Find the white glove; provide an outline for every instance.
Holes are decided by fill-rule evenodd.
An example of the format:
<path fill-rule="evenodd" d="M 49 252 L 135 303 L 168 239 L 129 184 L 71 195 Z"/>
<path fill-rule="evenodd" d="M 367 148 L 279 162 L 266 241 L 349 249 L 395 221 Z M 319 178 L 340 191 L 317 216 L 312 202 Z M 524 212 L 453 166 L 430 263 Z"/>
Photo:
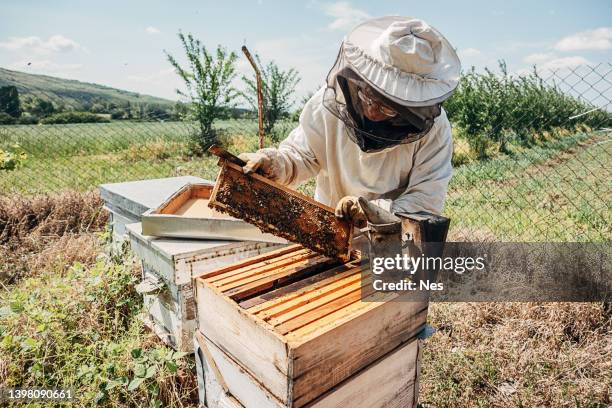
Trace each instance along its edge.
<path fill-rule="evenodd" d="M 358 201 L 358 197 L 352 196 L 344 196 L 337 204 L 335 210 L 335 214 L 339 219 L 343 219 L 348 221 L 352 223 L 359 228 L 365 227 L 367 221 L 365 215 L 365 214 Z"/>
<path fill-rule="evenodd" d="M 276 178 L 272 170 L 272 162 L 270 158 L 266 155 L 262 153 L 258 152 L 251 153 L 248 152 L 237 155 L 240 159 L 246 162 L 246 165 L 243 166 L 243 172 L 246 174 L 256 172 L 264 176 L 272 179 Z"/>

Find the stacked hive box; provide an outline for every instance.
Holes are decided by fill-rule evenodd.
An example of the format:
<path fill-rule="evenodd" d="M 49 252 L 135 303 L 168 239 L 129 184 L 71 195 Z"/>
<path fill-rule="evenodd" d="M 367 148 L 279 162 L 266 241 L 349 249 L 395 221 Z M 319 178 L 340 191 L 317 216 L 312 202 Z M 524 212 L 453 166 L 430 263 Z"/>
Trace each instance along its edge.
<path fill-rule="evenodd" d="M 246 407 L 300 407 L 305 406 L 328 407 L 403 407 L 416 405 L 419 344 L 416 335 L 424 328 L 427 314 L 427 301 L 410 302 L 398 300 L 398 294 L 373 292 L 365 267 L 357 260 L 342 264 L 296 245 L 292 245 L 206 273 L 195 280 L 198 321 L 197 347 L 203 352 L 202 372 L 215 374 L 204 376 L 205 401 L 209 408 L 234 402 Z"/>
<path fill-rule="evenodd" d="M 192 278 L 225 265 L 269 251 L 279 246 L 271 243 L 210 240 L 193 240 L 161 238 L 143 235 L 140 223 L 127 225 L 126 229 L 129 235 L 132 249 L 142 262 L 143 283 L 136 287 L 143 294 L 145 309 L 143 320 L 163 340 L 177 350 L 193 352 L 192 339 L 196 325 L 195 316 L 195 304 L 193 295 Z"/>
<path fill-rule="evenodd" d="M 206 180 L 194 176 L 179 177 L 100 185 L 100 193 L 110 214 L 113 241 L 121 245 L 129 234 L 131 248 L 142 261 L 142 281 L 136 288 L 143 294 L 145 307 L 143 318 L 146 324 L 163 340 L 174 348 L 184 351 L 193 351 L 192 340 L 195 327 L 195 308 L 192 285 L 192 277 L 235 261 L 271 250 L 279 245 L 260 242 L 245 242 L 218 240 L 169 239 L 146 236 L 142 234 L 140 221 L 143 213 L 157 207 L 174 193 L 190 183 L 206 183 Z"/>

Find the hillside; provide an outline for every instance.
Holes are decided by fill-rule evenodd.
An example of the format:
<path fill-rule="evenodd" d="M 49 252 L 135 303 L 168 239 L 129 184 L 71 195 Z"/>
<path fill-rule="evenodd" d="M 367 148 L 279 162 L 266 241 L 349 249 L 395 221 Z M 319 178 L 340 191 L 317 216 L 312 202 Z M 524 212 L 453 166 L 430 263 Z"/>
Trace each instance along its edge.
<path fill-rule="evenodd" d="M 128 102 L 132 104 L 153 104 L 169 106 L 175 102 L 165 99 L 95 84 L 43 75 L 32 74 L 0 68 L 0 86 L 15 85 L 18 89 L 20 96 L 33 96 L 75 109 L 82 109 L 84 105 L 90 105 L 96 103 L 113 103 L 117 105 L 124 105 Z"/>

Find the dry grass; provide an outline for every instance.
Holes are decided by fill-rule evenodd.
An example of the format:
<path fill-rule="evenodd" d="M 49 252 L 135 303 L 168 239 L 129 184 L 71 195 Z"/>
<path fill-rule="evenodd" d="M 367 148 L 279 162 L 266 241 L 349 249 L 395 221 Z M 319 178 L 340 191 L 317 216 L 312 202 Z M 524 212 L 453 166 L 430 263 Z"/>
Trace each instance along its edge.
<path fill-rule="evenodd" d="M 93 233 L 102 229 L 106 223 L 107 215 L 102 209 L 102 202 L 97 192 L 86 193 L 66 192 L 61 194 L 30 197 L 15 195 L 0 198 L 0 282 L 12 283 L 24 275 L 33 276 L 38 270 L 54 266 L 70 264 L 76 260 L 89 265 L 95 258 Z M 74 234 L 80 234 L 76 239 Z"/>
<path fill-rule="evenodd" d="M 438 303 L 431 306 L 430 323 L 439 330 L 425 343 L 424 360 L 422 364 L 421 402 L 424 407 L 606 407 L 611 403 L 612 377 L 612 312 L 602 304 L 590 303 L 546 303 L 542 304 L 522 303 Z"/>

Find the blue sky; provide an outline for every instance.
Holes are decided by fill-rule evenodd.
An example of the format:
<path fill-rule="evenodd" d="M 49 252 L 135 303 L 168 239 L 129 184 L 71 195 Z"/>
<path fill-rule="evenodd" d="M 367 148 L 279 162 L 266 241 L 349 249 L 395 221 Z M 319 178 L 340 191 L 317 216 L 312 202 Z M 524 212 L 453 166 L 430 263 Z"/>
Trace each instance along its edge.
<path fill-rule="evenodd" d="M 365 18 L 391 14 L 407 15 L 424 19 L 442 32 L 459 51 L 464 67 L 494 67 L 498 59 L 505 58 L 511 72 L 521 72 L 535 63 L 543 69 L 612 61 L 612 6 L 610 1 L 499 1 L 495 0 L 481 1 L 323 1 L 315 0 L 300 2 L 276 1 L 113 1 L 96 2 L 19 0 L 3 4 L 0 16 L 0 67 L 82 80 L 169 98 L 176 99 L 175 88 L 181 84 L 165 59 L 163 49 L 181 58 L 181 50 L 176 34 L 180 30 L 193 33 L 209 46 L 220 44 L 238 52 L 243 43 L 266 60 L 273 59 L 284 68 L 295 67 L 303 77 L 297 91 L 301 96 L 321 84 L 333 62 L 343 37 L 350 28 Z M 238 71 L 251 74 L 250 68 L 242 57 L 238 64 Z"/>

